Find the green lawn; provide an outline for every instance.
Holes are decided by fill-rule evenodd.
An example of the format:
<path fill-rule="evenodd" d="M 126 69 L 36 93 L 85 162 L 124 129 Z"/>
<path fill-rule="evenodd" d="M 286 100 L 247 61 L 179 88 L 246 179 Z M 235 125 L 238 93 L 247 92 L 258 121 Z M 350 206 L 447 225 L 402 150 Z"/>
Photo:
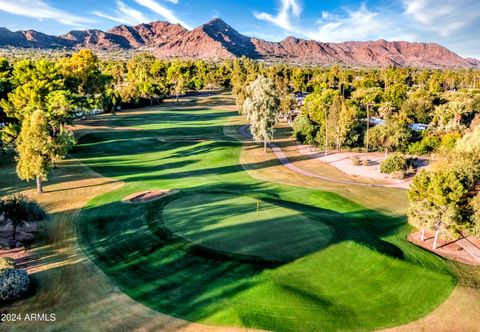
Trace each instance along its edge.
<path fill-rule="evenodd" d="M 236 258 L 244 256 L 244 260 L 254 259 L 263 260 L 267 262 L 288 262 L 302 257 L 326 247 L 332 239 L 333 233 L 328 226 L 303 214 L 300 210 L 289 209 L 277 204 L 256 199 L 252 197 L 217 193 L 186 195 L 174 200 L 163 209 L 163 220 L 165 225 L 171 232 L 196 245 L 227 255 L 231 255 Z M 278 246 L 282 242 L 282 248 Z"/>
<path fill-rule="evenodd" d="M 286 331 L 315 330 L 366 330 L 397 325 L 417 319 L 432 311 L 448 297 L 456 282 L 451 271 L 443 260 L 420 249 L 403 240 L 410 230 L 404 219 L 371 210 L 335 193 L 258 181 L 249 176 L 239 162 L 241 143 L 223 134 L 236 128 L 223 128 L 234 112 L 204 109 L 167 110 L 163 108 L 151 108 L 133 115 L 120 115 L 108 122 L 118 130 L 85 135 L 73 152 L 75 156 L 101 174 L 125 181 L 126 185 L 122 189 L 95 198 L 82 212 L 77 225 L 82 248 L 121 289 L 134 299 L 158 311 L 184 319 L 218 325 L 239 326 Z M 119 201 L 128 194 L 154 188 L 175 189 L 179 192 L 148 204 L 124 204 Z M 255 168 L 269 167 L 269 162 L 250 165 Z"/>

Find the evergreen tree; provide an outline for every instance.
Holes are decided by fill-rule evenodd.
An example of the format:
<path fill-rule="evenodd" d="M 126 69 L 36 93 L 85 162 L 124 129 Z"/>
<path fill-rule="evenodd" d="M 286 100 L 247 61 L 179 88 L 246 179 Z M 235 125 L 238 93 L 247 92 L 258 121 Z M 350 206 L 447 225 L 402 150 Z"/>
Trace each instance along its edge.
<path fill-rule="evenodd" d="M 20 134 L 17 140 L 18 161 L 17 164 L 17 173 L 20 178 L 27 181 L 35 179 L 38 193 L 43 193 L 42 181 L 46 181 L 48 177 L 48 171 L 52 164 L 52 155 L 56 154 L 53 141 L 50 135 L 48 120 L 45 112 L 41 110 L 37 110 L 23 121 Z"/>

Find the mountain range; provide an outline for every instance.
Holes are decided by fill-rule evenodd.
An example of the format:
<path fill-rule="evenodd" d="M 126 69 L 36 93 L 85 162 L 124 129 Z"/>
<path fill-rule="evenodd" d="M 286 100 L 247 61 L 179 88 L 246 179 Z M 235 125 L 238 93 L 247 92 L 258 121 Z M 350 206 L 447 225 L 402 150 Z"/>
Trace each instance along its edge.
<path fill-rule="evenodd" d="M 271 42 L 256 38 L 242 35 L 222 20 L 218 18 L 189 31 L 180 25 L 161 21 L 140 24 L 135 26 L 119 25 L 107 31 L 95 30 L 75 30 L 59 36 L 53 36 L 32 30 L 18 31 L 14 32 L 0 27 L 0 47 L 13 47 L 46 49 L 59 48 L 70 49 L 89 48 L 95 50 L 147 50 L 162 58 L 172 57 L 217 60 L 230 59 L 243 56 L 259 60 L 305 64 L 328 65 L 335 64 L 351 66 L 385 67 L 390 66 L 439 68 L 480 67 L 480 61 L 472 58 L 464 58 L 437 43 L 415 43 L 411 42 L 378 40 L 377 41 L 329 43 L 289 37 L 279 42 Z"/>

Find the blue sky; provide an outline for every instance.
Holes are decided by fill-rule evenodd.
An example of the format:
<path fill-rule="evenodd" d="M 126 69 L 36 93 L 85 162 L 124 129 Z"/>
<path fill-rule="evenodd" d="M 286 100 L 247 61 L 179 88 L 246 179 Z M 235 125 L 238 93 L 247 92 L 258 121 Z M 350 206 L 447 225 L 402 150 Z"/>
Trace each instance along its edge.
<path fill-rule="evenodd" d="M 352 40 L 371 40 L 382 39 L 440 43 L 463 56 L 480 58 L 480 0 L 367 0 L 362 2 L 347 0 L 189 0 L 7 0 L 0 0 L 0 25 L 13 30 L 34 29 L 50 34 L 61 34 L 74 29 L 96 28 L 106 30 L 118 24 L 134 24 L 159 20 L 165 20 L 175 23 L 179 23 L 190 29 L 202 24 L 215 17 L 220 17 L 241 33 L 273 41 L 277 41 L 292 35 L 298 37 L 329 42 L 338 42 Z"/>

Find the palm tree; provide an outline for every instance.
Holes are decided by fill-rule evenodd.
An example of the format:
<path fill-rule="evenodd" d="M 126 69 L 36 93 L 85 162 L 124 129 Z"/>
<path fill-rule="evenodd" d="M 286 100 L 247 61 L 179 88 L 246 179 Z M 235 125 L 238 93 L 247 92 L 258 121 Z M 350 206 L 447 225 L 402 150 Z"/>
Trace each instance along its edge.
<path fill-rule="evenodd" d="M 446 104 L 445 104 L 435 107 L 433 114 L 433 123 L 437 124 L 437 126 L 441 129 L 442 129 L 447 125 L 448 121 L 451 117 L 451 112 L 449 108 Z"/>
<path fill-rule="evenodd" d="M 448 105 L 448 109 L 450 113 L 453 117 L 455 122 L 455 125 L 459 126 L 463 117 L 461 116 L 467 112 L 466 106 L 464 102 L 460 102 L 454 101 L 455 102 L 450 102 Z"/>
<path fill-rule="evenodd" d="M 396 109 L 391 102 L 385 101 L 379 109 L 379 114 L 382 118 L 386 120 L 392 116 Z"/>

